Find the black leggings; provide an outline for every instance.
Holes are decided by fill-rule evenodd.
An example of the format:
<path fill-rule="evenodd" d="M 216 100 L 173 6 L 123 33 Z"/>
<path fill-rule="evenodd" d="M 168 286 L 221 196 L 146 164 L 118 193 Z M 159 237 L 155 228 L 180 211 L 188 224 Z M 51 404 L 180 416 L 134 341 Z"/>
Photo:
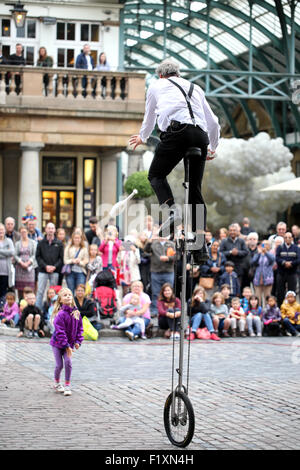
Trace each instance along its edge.
<path fill-rule="evenodd" d="M 174 318 L 170 318 L 166 316 L 161 316 L 160 318 L 159 316 L 158 322 L 159 328 L 165 330 L 169 329 L 172 331 L 179 331 L 180 321 L 180 317 L 176 318 L 175 319 L 175 329 L 174 326 Z"/>
<path fill-rule="evenodd" d="M 189 203 L 192 207 L 192 231 L 196 233 L 196 229 L 206 229 L 206 206 L 201 191 L 202 182 L 207 154 L 207 147 L 209 142 L 207 133 L 200 128 L 189 124 L 181 130 L 165 132 L 161 133 L 161 142 L 157 145 L 154 156 L 149 171 L 148 178 L 157 196 L 160 205 L 166 203 L 170 208 L 174 203 L 174 197 L 166 178 L 181 160 L 189 147 L 196 147 L 200 148 L 202 154 L 200 158 L 191 158 L 189 176 Z M 203 205 L 204 212 L 203 227 L 199 227 L 199 221 L 196 225 L 196 204 Z"/>

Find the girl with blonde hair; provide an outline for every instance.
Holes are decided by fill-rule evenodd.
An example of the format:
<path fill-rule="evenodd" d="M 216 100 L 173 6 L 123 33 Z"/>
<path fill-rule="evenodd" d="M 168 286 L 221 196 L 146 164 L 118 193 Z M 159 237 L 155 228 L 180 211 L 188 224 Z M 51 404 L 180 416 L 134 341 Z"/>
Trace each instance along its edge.
<path fill-rule="evenodd" d="M 211 305 L 211 312 L 213 319 L 213 324 L 216 331 L 220 332 L 225 337 L 229 337 L 228 330 L 230 326 L 230 321 L 228 308 L 225 302 L 225 298 L 221 292 L 217 292 L 212 296 Z"/>
<path fill-rule="evenodd" d="M 71 395 L 71 391 L 70 384 L 72 368 L 72 360 L 73 348 L 78 349 L 83 341 L 83 328 L 82 319 L 79 311 L 76 306 L 71 290 L 67 288 L 62 288 L 58 293 L 58 297 L 54 305 L 53 312 L 51 318 L 53 322 L 54 332 L 51 338 L 50 343 L 53 351 L 56 364 L 54 374 L 54 390 L 59 393 L 64 393 L 65 397 Z M 60 375 L 63 368 L 63 362 L 65 367 L 65 387 L 60 382 Z"/>

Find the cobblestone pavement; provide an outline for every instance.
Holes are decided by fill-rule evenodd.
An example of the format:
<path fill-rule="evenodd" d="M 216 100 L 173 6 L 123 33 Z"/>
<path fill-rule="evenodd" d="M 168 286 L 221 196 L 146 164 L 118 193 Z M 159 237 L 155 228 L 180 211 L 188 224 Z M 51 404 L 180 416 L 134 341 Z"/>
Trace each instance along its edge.
<path fill-rule="evenodd" d="M 144 341 L 129 342 L 127 338 L 102 339 L 95 343 L 87 342 L 73 355 L 72 397 L 65 397 L 54 393 L 51 387 L 54 367 L 52 352 L 48 340 L 28 340 L 2 336 L 0 340 L 0 449 L 92 449 L 115 450 L 130 449 L 175 450 L 166 437 L 162 416 L 164 403 L 171 389 L 171 368 L 172 342 L 161 338 Z M 239 338 L 219 341 L 196 341 L 191 344 L 189 396 L 194 408 L 196 420 L 195 436 L 188 450 L 221 449 L 299 449 L 300 421 L 299 417 L 300 381 L 300 338 Z M 188 355 L 188 346 L 185 342 L 185 360 Z"/>

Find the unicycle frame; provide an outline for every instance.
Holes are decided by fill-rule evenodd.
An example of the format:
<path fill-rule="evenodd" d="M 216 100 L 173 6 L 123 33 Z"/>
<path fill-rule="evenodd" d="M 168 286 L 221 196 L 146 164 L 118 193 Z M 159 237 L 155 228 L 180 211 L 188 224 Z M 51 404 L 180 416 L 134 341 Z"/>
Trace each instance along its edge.
<path fill-rule="evenodd" d="M 187 389 L 183 385 L 183 370 L 184 348 L 184 327 L 187 315 L 186 292 L 187 278 L 186 274 L 187 256 L 187 244 L 186 240 L 188 223 L 188 214 L 189 192 L 189 159 L 185 157 L 184 161 L 185 171 L 185 175 L 183 185 L 185 193 L 184 204 L 184 218 L 183 216 L 184 226 L 183 234 L 184 236 L 183 250 L 182 265 L 182 277 L 181 300 L 181 326 L 180 330 L 179 353 L 179 365 L 177 370 L 178 376 L 178 385 L 174 388 L 173 393 L 173 397 L 171 409 L 171 416 L 174 417 L 175 415 L 175 395 L 177 391 L 187 393 Z"/>

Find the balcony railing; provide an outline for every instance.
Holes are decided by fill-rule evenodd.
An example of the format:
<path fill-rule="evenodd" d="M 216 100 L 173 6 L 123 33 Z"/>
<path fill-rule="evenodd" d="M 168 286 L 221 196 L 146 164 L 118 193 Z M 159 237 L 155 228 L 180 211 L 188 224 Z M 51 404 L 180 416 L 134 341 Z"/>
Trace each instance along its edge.
<path fill-rule="evenodd" d="M 10 106 L 55 107 L 61 108 L 66 106 L 88 108 L 99 108 L 99 103 L 110 103 L 109 108 L 120 109 L 132 102 L 144 104 L 145 96 L 145 75 L 140 73 L 124 72 L 103 72 L 72 69 L 61 69 L 30 67 L 6 66 L 0 66 L 0 104 Z M 143 108 L 135 110 L 143 112 Z"/>

